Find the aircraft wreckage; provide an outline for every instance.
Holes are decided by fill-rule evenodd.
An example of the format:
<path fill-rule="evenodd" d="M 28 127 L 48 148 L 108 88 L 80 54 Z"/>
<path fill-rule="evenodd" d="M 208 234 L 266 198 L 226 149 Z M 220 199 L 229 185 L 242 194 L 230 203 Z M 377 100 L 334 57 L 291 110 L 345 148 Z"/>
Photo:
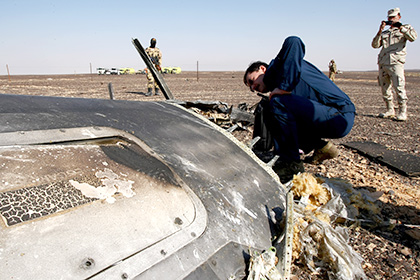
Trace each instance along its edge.
<path fill-rule="evenodd" d="M 284 211 L 286 203 L 284 188 L 263 164 L 245 147 L 217 126 L 178 105 L 167 102 L 138 102 L 30 96 L 1 95 L 0 159 L 2 167 L 2 175 L 0 199 L 3 224 L 0 231 L 1 248 L 0 267 L 3 276 L 15 279 L 78 278 L 119 279 L 123 277 L 145 279 L 165 278 L 210 279 L 239 279 L 244 277 L 250 248 L 261 251 L 270 248 L 276 218 Z"/>
<path fill-rule="evenodd" d="M 247 274 L 250 257 L 253 251 L 272 251 L 272 237 L 279 234 L 279 222 L 286 219 L 286 191 L 271 168 L 258 159 L 251 150 L 215 124 L 170 100 L 159 102 L 147 102 L 13 95 L 2 94 L 0 106 L 0 161 L 1 165 L 0 206 L 1 223 L 0 228 L 0 270 L 3 277 L 14 279 L 243 279 Z M 285 280 L 289 277 L 289 259 L 287 238 L 283 238 L 283 244 L 277 252 L 280 257 L 279 268 Z"/>

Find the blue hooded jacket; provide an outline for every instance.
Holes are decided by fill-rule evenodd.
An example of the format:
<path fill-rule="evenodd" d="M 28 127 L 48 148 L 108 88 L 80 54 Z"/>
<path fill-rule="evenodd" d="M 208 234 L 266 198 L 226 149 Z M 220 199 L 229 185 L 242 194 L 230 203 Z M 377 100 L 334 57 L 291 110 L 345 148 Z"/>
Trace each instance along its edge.
<path fill-rule="evenodd" d="M 305 52 L 305 45 L 299 37 L 291 36 L 285 40 L 281 49 L 276 58 L 271 61 L 265 73 L 263 81 L 270 92 L 276 88 L 291 92 L 296 95 L 318 102 L 327 106 L 336 108 L 342 113 L 355 112 L 355 106 L 347 95 L 339 88 L 324 74 L 320 70 L 310 63 L 303 59 Z"/>

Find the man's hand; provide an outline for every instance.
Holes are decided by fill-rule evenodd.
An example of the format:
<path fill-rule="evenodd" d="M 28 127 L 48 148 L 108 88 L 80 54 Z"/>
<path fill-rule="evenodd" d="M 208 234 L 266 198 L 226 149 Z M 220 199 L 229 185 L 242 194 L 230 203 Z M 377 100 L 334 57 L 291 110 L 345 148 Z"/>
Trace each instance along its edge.
<path fill-rule="evenodd" d="M 386 21 L 382 21 L 380 26 L 379 29 L 378 34 L 381 34 L 384 29 L 386 25 Z"/>
<path fill-rule="evenodd" d="M 269 98 L 271 99 L 274 95 L 278 95 L 291 94 L 291 92 L 287 91 L 277 88 L 276 88 L 270 93 Z"/>

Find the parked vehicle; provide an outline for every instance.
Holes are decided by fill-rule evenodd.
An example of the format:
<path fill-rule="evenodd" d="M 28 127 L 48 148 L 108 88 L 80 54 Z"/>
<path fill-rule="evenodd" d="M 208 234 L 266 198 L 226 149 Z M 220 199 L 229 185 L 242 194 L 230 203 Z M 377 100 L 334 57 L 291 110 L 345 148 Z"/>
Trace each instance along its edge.
<path fill-rule="evenodd" d="M 111 68 L 110 70 L 110 74 L 113 75 L 119 75 L 120 73 L 119 69 L 117 68 Z"/>
<path fill-rule="evenodd" d="M 173 67 L 171 73 L 174 74 L 180 74 L 181 72 L 181 68 L 179 67 Z"/>
<path fill-rule="evenodd" d="M 135 74 L 136 72 L 134 68 L 120 68 L 119 71 L 119 73 L 123 75 L 126 74 Z"/>
<path fill-rule="evenodd" d="M 109 69 L 100 67 L 101 68 L 97 68 L 97 72 L 99 76 L 100 75 L 110 74 L 110 73 Z"/>
<path fill-rule="evenodd" d="M 167 74 L 177 74 L 181 73 L 181 68 L 179 67 L 163 67 L 162 69 L 162 73 Z"/>

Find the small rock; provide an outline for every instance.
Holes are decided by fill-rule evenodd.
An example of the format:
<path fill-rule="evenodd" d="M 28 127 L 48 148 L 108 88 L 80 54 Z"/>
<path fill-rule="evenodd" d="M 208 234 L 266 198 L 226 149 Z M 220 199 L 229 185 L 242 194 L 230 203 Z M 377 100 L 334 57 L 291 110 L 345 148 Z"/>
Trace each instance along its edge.
<path fill-rule="evenodd" d="M 404 247 L 396 249 L 402 254 L 406 256 L 411 256 L 412 254 L 412 253 L 411 249 L 406 247 Z"/>
<path fill-rule="evenodd" d="M 363 266 L 364 269 L 371 270 L 373 268 L 372 264 L 368 263 L 365 263 Z"/>
<path fill-rule="evenodd" d="M 397 266 L 397 262 L 393 257 L 389 256 L 386 258 L 386 261 L 390 267 L 396 268 L 395 267 L 396 264 Z"/>
<path fill-rule="evenodd" d="M 376 248 L 376 245 L 372 243 L 370 243 L 367 247 L 370 251 L 374 251 L 372 250 Z"/>

